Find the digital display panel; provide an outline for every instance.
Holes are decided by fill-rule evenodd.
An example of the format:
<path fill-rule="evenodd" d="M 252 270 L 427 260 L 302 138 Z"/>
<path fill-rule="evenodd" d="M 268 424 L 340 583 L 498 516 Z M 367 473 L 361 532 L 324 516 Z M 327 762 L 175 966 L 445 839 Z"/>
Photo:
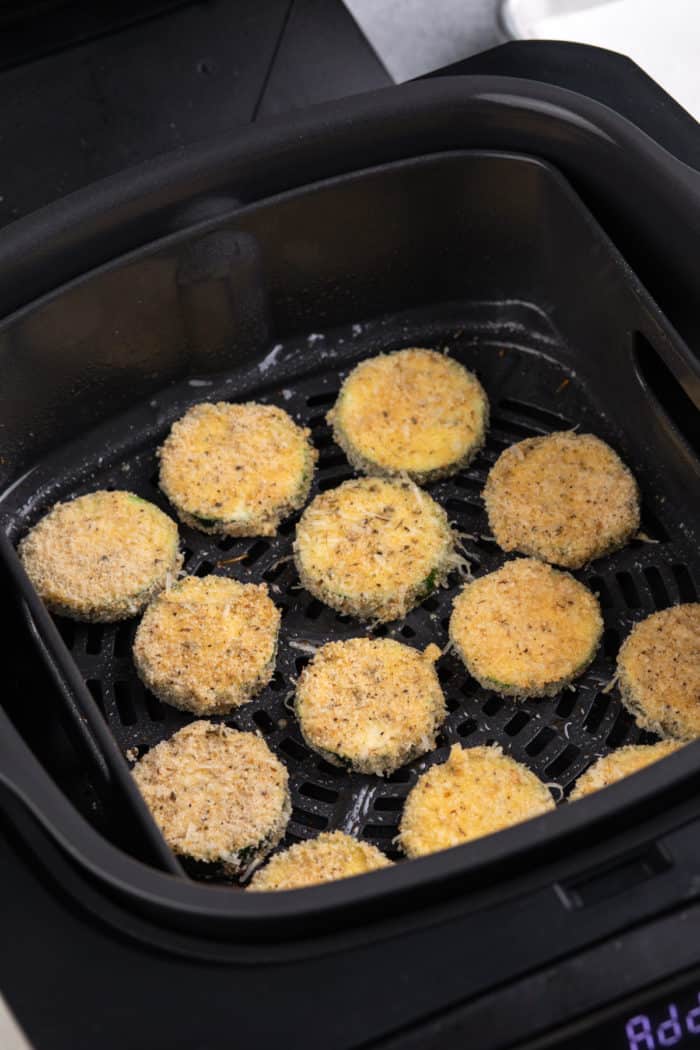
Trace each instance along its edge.
<path fill-rule="evenodd" d="M 624 1029 L 624 1040 L 620 1039 L 621 1045 L 633 1050 L 655 1050 L 661 1048 L 688 1045 L 693 1042 L 700 1047 L 700 991 L 690 991 L 663 1001 L 656 1002 L 647 1009 L 640 1009 L 623 1021 Z"/>
<path fill-rule="evenodd" d="M 646 998 L 642 995 L 635 997 L 628 1008 L 609 1009 L 604 1012 L 604 1020 L 586 1025 L 583 1019 L 569 1029 L 542 1041 L 536 1046 L 560 1050 L 662 1050 L 673 1047 L 695 1047 L 700 1050 L 700 975 L 696 972 L 691 976 L 687 975 L 683 983 L 669 984 L 666 994 L 652 988 Z"/>

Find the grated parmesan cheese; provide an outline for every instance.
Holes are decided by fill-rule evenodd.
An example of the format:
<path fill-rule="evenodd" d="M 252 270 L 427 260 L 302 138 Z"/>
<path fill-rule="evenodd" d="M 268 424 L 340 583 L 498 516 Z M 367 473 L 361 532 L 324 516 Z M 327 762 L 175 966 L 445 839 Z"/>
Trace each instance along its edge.
<path fill-rule="evenodd" d="M 273 891 L 297 889 L 359 875 L 375 870 L 391 866 L 391 861 L 375 847 L 368 843 L 361 842 L 340 831 L 321 833 L 317 838 L 296 844 L 274 856 L 252 879 L 247 891 Z"/>
<path fill-rule="evenodd" d="M 589 590 L 571 576 L 533 559 L 520 558 L 506 563 L 503 567 L 466 585 L 455 601 L 449 631 L 451 640 L 470 673 L 485 687 L 504 695 L 523 696 L 553 695 L 588 666 L 594 656 L 602 635 L 603 623 L 597 600 Z"/>
<path fill-rule="evenodd" d="M 690 742 L 700 736 L 700 603 L 685 603 L 652 614 L 635 626 L 623 644 L 618 655 L 617 670 L 619 689 L 623 701 L 642 727 L 664 736 Z"/>
<path fill-rule="evenodd" d="M 407 797 L 400 825 L 399 843 L 408 857 L 417 857 L 465 843 L 534 817 L 554 808 L 554 802 L 548 788 L 527 768 L 504 754 L 498 746 L 465 748 L 453 744 L 446 762 L 433 767 L 421 776 Z"/>
<path fill-rule="evenodd" d="M 154 505 L 127 491 L 97 491 L 65 503 L 57 503 L 20 543 L 19 553 L 30 580 L 51 611 L 80 620 L 96 622 L 113 622 L 134 616 L 167 585 L 171 575 L 179 572 L 182 562 L 176 524 Z"/>
<path fill-rule="evenodd" d="M 350 480 L 316 497 L 306 509 L 297 527 L 294 549 L 295 561 L 302 585 L 321 601 L 341 612 L 381 622 L 399 618 L 440 586 L 459 559 L 455 551 L 455 539 L 444 511 L 433 499 L 411 482 L 374 478 Z"/>
<path fill-rule="evenodd" d="M 241 404 L 219 403 L 198 403 L 175 423 L 160 450 L 160 486 L 175 507 L 182 522 L 206 533 L 239 536 L 274 535 L 282 519 L 304 504 L 309 492 L 318 455 L 310 441 L 310 431 L 297 425 L 282 408 L 250 402 Z"/>
<path fill-rule="evenodd" d="M 469 463 L 483 443 L 488 420 L 488 399 L 477 378 L 460 364 L 433 350 L 411 348 L 362 361 L 345 379 L 336 403 L 327 416 L 337 442 L 343 449 L 354 468 L 370 475 L 400 476 L 408 474 L 416 482 L 423 483 L 452 474 Z"/>
<path fill-rule="evenodd" d="M 341 642 L 330 642 L 319 649 L 314 658 L 303 670 L 297 686 L 295 708 L 302 733 L 308 745 L 332 763 L 349 765 L 358 772 L 385 775 L 435 747 L 436 734 L 446 714 L 445 701 L 434 665 L 441 652 L 436 645 L 429 645 L 424 653 L 391 639 L 356 638 Z"/>
<path fill-rule="evenodd" d="M 490 526 L 499 545 L 504 551 L 515 551 L 572 569 L 580 568 L 589 562 L 621 547 L 633 537 L 639 528 L 639 491 L 634 477 L 617 455 L 605 442 L 590 434 L 579 435 L 570 430 L 524 440 L 505 450 L 491 469 L 483 493 Z"/>

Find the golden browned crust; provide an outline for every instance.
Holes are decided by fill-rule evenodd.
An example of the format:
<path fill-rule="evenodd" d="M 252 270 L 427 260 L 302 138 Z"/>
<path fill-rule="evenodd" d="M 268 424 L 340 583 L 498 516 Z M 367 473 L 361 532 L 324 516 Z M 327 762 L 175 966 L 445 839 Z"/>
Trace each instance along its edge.
<path fill-rule="evenodd" d="M 317 838 L 296 844 L 271 858 L 263 868 L 256 873 L 247 889 L 251 891 L 273 891 L 297 889 L 359 875 L 390 866 L 392 862 L 375 847 L 368 843 L 361 842 L 340 831 L 321 833 Z"/>
<path fill-rule="evenodd" d="M 303 671 L 296 689 L 296 712 L 302 733 L 308 745 L 333 763 L 350 765 L 355 771 L 385 776 L 420 755 L 434 748 L 437 731 L 446 714 L 444 698 L 434 665 L 441 652 L 435 645 L 428 646 L 425 653 L 390 639 L 357 638 L 324 645 Z"/>
<path fill-rule="evenodd" d="M 52 612 L 79 620 L 97 622 L 113 622 L 134 616 L 176 576 L 182 565 L 176 524 L 154 505 L 127 491 L 97 491 L 64 503 L 57 503 L 20 543 L 19 553 L 30 580 L 45 603 Z"/>
<path fill-rule="evenodd" d="M 456 562 L 454 537 L 444 510 L 426 493 L 411 482 L 376 478 L 350 480 L 316 497 L 305 510 L 297 527 L 294 549 L 295 561 L 302 585 L 322 602 L 341 612 L 361 618 L 388 621 L 402 616 L 444 582 Z"/>
<path fill-rule="evenodd" d="M 246 702 L 267 685 L 274 671 L 280 618 L 280 613 L 269 597 L 266 584 L 253 585 L 218 576 L 209 576 L 203 579 L 189 576 L 160 596 L 146 611 L 136 633 L 133 652 L 136 668 L 144 684 L 159 698 L 173 706 L 199 714 L 225 713 Z"/>
<path fill-rule="evenodd" d="M 631 745 L 620 748 L 599 759 L 579 777 L 569 797 L 569 801 L 575 801 L 601 789 L 609 786 L 669 755 L 684 746 L 679 742 L 673 741 L 663 741 L 650 745 Z"/>
<path fill-rule="evenodd" d="M 396 476 L 405 475 L 422 484 L 454 473 L 469 463 L 484 443 L 489 408 L 486 394 L 476 377 L 459 363 L 444 354 L 422 348 L 410 348 L 368 359 L 356 366 L 344 381 L 336 403 L 327 416 L 336 440 L 357 470 L 372 475 Z"/>
<path fill-rule="evenodd" d="M 594 435 L 558 432 L 548 436 L 526 439 L 505 450 L 490 471 L 483 494 L 493 535 L 502 550 L 516 551 L 574 570 L 624 545 L 639 530 L 639 491 L 633 475 L 609 446 Z"/>
<path fill-rule="evenodd" d="M 452 847 L 498 831 L 541 814 L 554 808 L 553 798 L 546 786 L 527 768 L 504 754 L 498 746 L 465 748 L 454 744 L 446 762 L 431 768 L 421 776 L 407 798 L 401 820 L 399 842 L 407 856 L 416 857 Z"/>
<path fill-rule="evenodd" d="M 282 519 L 304 504 L 310 490 L 317 454 L 310 441 L 310 430 L 297 426 L 285 411 L 275 406 L 253 403 L 234 404 L 221 402 L 197 404 L 175 423 L 160 450 L 160 486 L 174 506 L 183 522 L 206 533 L 237 536 L 274 535 Z"/>
<path fill-rule="evenodd" d="M 700 737 L 700 603 L 686 603 L 652 614 L 636 625 L 619 650 L 617 668 L 620 693 L 625 705 L 636 718 L 639 725 L 662 736 L 688 741 Z"/>
<path fill-rule="evenodd" d="M 466 585 L 455 601 L 449 629 L 451 641 L 472 676 L 484 686 L 501 694 L 521 697 L 554 695 L 567 683 L 583 672 L 595 655 L 604 627 L 597 599 L 589 590 L 571 576 L 533 559 L 520 558 L 508 562 L 499 569 Z"/>
<path fill-rule="evenodd" d="M 259 736 L 201 720 L 191 723 L 149 751 L 134 767 L 133 776 L 165 839 L 176 854 L 204 863 L 216 864 L 231 874 L 240 874 L 267 855 L 282 838 L 291 813 L 287 771 Z"/>

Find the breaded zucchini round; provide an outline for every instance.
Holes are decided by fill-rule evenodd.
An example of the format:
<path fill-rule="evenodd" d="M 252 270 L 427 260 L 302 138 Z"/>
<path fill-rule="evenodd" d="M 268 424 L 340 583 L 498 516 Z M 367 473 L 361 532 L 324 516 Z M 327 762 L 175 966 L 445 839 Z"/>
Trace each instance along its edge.
<path fill-rule="evenodd" d="M 650 615 L 634 627 L 619 651 L 617 665 L 619 689 L 623 702 L 642 727 L 663 736 L 689 741 L 700 736 L 700 602 L 678 605 Z"/>
<path fill-rule="evenodd" d="M 297 527 L 294 548 L 295 561 L 302 585 L 318 599 L 340 612 L 366 619 L 388 621 L 401 617 L 443 583 L 455 562 L 454 537 L 445 512 L 431 497 L 411 482 L 376 478 L 364 478 L 346 482 L 317 496 L 305 510 Z"/>
<path fill-rule="evenodd" d="M 249 700 L 268 684 L 274 671 L 281 614 L 269 597 L 266 585 L 243 584 L 234 580 L 213 575 L 205 578 L 187 577 L 164 593 L 148 607 L 136 632 L 133 654 L 137 671 L 145 685 L 163 701 L 183 710 L 207 715 L 226 713 Z"/>
<path fill-rule="evenodd" d="M 597 599 L 586 587 L 571 576 L 536 560 L 522 558 L 508 562 L 499 569 L 466 585 L 454 603 L 449 631 L 451 641 L 472 676 L 484 687 L 505 695 L 521 697 L 551 696 L 584 671 L 595 655 L 604 627 Z"/>
<path fill-rule="evenodd" d="M 129 492 L 121 491 L 98 491 L 55 506 L 19 543 L 19 553 L 30 580 L 49 609 L 55 613 L 78 620 L 96 622 L 113 622 L 134 616 L 178 574 L 182 564 L 176 524 L 154 505 Z"/>
<path fill-rule="evenodd" d="M 405 854 L 412 858 L 449 848 L 493 833 L 541 814 L 554 808 L 554 801 L 547 787 L 527 768 L 504 754 L 498 746 L 479 746 L 465 749 L 453 744 L 446 762 L 430 769 L 422 775 L 407 797 L 400 825 L 399 842 Z"/>
<path fill-rule="evenodd" d="M 599 759 L 578 778 L 568 800 L 575 801 L 619 781 L 632 774 L 641 770 L 681 748 L 683 743 L 673 741 L 663 741 L 650 745 L 631 745 L 623 747 Z"/>
<path fill-rule="evenodd" d="M 440 654 L 439 648 L 431 643 L 424 652 L 390 639 L 355 638 L 345 641 L 331 642 L 320 648 L 313 659 L 304 669 L 297 684 L 295 708 L 301 731 L 308 745 L 334 764 L 348 765 L 357 772 L 386 775 L 435 747 L 436 733 L 446 714 L 445 702 L 434 664 Z"/>
<path fill-rule="evenodd" d="M 297 889 L 359 875 L 390 866 L 392 862 L 379 850 L 371 844 L 362 842 L 340 831 L 322 833 L 315 839 L 298 843 L 272 857 L 264 867 L 256 873 L 247 889 L 251 891 L 273 891 Z"/>
<path fill-rule="evenodd" d="M 287 412 L 275 406 L 253 403 L 233 404 L 221 402 L 197 404 L 174 424 L 160 451 L 160 485 L 183 522 L 205 533 L 238 536 L 273 536 L 283 519 L 304 504 L 310 490 L 317 454 L 309 439 L 310 431 L 296 425 Z"/>
<path fill-rule="evenodd" d="M 327 416 L 336 440 L 357 470 L 373 475 L 407 474 L 419 484 L 452 474 L 468 464 L 483 444 L 489 413 L 488 398 L 476 377 L 458 362 L 443 354 L 428 349 L 410 348 L 363 361 L 346 377 L 334 406 Z"/>
<path fill-rule="evenodd" d="M 517 551 L 571 569 L 580 568 L 589 562 L 623 546 L 639 529 L 640 520 L 638 487 L 634 477 L 615 452 L 596 436 L 568 431 L 520 441 L 503 452 L 490 471 L 483 493 L 491 529 L 498 544 L 504 551 Z"/>
<path fill-rule="evenodd" d="M 202 720 L 193 722 L 153 748 L 135 764 L 133 776 L 165 839 L 176 854 L 194 861 L 216 865 L 228 874 L 237 875 L 263 859 L 281 840 L 292 813 L 287 770 L 259 736 Z"/>

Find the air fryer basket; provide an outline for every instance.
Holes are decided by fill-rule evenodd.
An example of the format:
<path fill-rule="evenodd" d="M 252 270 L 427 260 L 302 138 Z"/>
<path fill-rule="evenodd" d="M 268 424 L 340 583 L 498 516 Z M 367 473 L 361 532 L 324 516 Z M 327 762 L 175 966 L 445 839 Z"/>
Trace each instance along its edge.
<path fill-rule="evenodd" d="M 449 744 L 496 742 L 564 794 L 593 759 L 622 744 L 654 739 L 639 731 L 608 685 L 618 646 L 635 621 L 674 602 L 697 599 L 700 565 L 693 535 L 698 463 L 647 389 L 642 370 L 650 354 L 685 376 L 698 376 L 697 366 L 581 203 L 553 169 L 518 155 L 463 153 L 414 160 L 339 179 L 239 211 L 227 221 L 209 222 L 102 270 L 11 320 L 5 337 L 47 364 L 89 342 L 99 390 L 107 394 L 115 349 L 121 347 L 118 367 L 137 371 L 150 340 L 159 342 L 157 361 L 168 377 L 189 372 L 190 347 L 206 348 L 205 370 L 166 387 L 158 374 L 146 377 L 153 392 L 133 408 L 48 455 L 4 494 L 3 505 L 13 542 L 57 500 L 102 487 L 127 487 L 169 509 L 157 486 L 155 451 L 172 421 L 197 400 L 254 398 L 279 404 L 310 427 L 321 456 L 314 492 L 334 486 L 352 474 L 323 421 L 344 373 L 365 355 L 413 344 L 444 349 L 478 373 L 490 397 L 493 417 L 486 447 L 469 469 L 430 488 L 465 535 L 464 548 L 476 574 L 500 566 L 504 556 L 489 538 L 480 493 L 488 469 L 503 448 L 524 437 L 575 427 L 598 434 L 616 447 L 641 482 L 644 537 L 576 574 L 600 595 L 606 624 L 601 652 L 582 680 L 552 699 L 515 702 L 480 689 L 451 654 L 438 665 L 450 710 L 436 752 L 383 780 L 336 770 L 306 748 L 288 706 L 296 676 L 314 647 L 328 640 L 362 634 L 393 636 L 415 646 L 446 643 L 446 625 L 459 577 L 400 621 L 377 629 L 335 614 L 299 588 L 290 555 L 295 519 L 285 522 L 275 540 L 214 538 L 181 527 L 188 573 L 219 572 L 247 581 L 266 581 L 284 616 L 277 672 L 266 692 L 225 720 L 238 728 L 260 731 L 290 769 L 294 807 L 288 842 L 338 827 L 366 838 L 396 857 L 394 839 L 404 798 L 422 768 L 443 759 Z M 54 650 L 53 669 L 65 683 L 78 668 L 89 689 L 73 697 L 81 732 L 134 804 L 130 776 L 115 747 L 104 750 L 85 727 L 100 709 L 122 753 L 132 759 L 185 723 L 188 717 L 159 703 L 138 681 L 130 656 L 135 623 L 90 626 L 58 621 L 66 650 Z M 457 867 L 464 849 L 450 853 Z"/>

